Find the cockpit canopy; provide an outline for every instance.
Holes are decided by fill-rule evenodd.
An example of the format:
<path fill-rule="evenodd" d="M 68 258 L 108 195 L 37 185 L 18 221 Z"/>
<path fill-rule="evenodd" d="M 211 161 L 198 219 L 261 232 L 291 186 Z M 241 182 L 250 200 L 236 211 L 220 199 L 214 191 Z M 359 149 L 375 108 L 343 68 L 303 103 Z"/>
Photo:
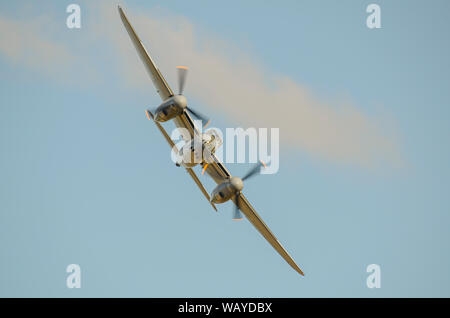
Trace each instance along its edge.
<path fill-rule="evenodd" d="M 204 132 L 202 136 L 203 140 L 203 142 L 212 144 L 213 142 L 214 144 L 214 148 L 216 149 L 222 145 L 223 143 L 222 139 L 220 135 L 217 130 L 213 129 L 208 129 L 208 130 Z"/>

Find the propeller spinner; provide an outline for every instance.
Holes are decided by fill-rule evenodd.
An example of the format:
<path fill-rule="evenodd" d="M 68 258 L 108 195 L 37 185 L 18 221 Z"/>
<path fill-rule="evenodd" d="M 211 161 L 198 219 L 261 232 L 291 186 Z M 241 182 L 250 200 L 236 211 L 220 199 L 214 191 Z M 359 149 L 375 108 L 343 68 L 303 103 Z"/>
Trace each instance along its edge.
<path fill-rule="evenodd" d="M 164 122 L 174 118 L 182 114 L 187 111 L 193 116 L 197 119 L 202 121 L 202 122 L 206 123 L 203 127 L 204 129 L 208 125 L 210 121 L 208 117 L 204 115 L 200 112 L 188 106 L 187 105 L 187 100 L 183 94 L 184 89 L 187 78 L 188 67 L 182 66 L 177 67 L 178 86 L 179 90 L 177 95 L 171 97 L 166 100 L 159 106 L 155 109 L 150 111 L 155 114 L 154 119 L 159 122 Z"/>
<path fill-rule="evenodd" d="M 241 178 L 235 176 L 231 177 L 226 181 L 218 185 L 213 191 L 211 195 L 211 202 L 216 203 L 222 203 L 227 201 L 231 199 L 235 202 L 235 207 L 233 215 L 233 220 L 242 220 L 242 215 L 240 209 L 240 194 L 244 186 L 244 181 L 245 181 L 253 177 L 260 172 L 261 166 L 266 167 L 264 162 L 260 161 L 252 168 Z"/>
<path fill-rule="evenodd" d="M 242 184 L 241 188 L 239 185 L 235 188 L 239 191 L 236 191 L 235 196 L 235 207 L 233 216 L 233 220 L 242 220 L 242 214 L 240 210 L 239 196 L 241 191 L 243 187 L 243 181 L 247 180 L 251 178 L 260 172 L 261 166 L 266 167 L 266 166 L 264 162 L 260 160 L 253 168 L 249 170 L 245 176 L 240 179 L 240 180 Z"/>

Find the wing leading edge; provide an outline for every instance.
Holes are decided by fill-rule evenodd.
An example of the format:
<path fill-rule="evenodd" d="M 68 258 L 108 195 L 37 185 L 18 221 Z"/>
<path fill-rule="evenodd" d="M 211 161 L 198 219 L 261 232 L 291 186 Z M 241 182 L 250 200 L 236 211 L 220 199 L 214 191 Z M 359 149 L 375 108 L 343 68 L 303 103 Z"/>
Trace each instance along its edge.
<path fill-rule="evenodd" d="M 148 52 L 145 48 L 142 42 L 120 6 L 118 6 L 119 14 L 132 42 L 136 49 L 147 71 L 148 72 L 157 91 L 163 101 L 174 95 L 173 92 L 153 60 Z M 173 119 L 175 124 L 178 128 L 184 128 L 188 130 L 192 138 L 194 137 L 195 129 L 192 118 L 186 112 L 181 115 Z"/>
<path fill-rule="evenodd" d="M 283 247 L 273 234 L 248 201 L 242 193 L 238 196 L 239 203 L 239 207 L 246 217 L 252 224 L 272 246 L 285 260 L 292 268 L 300 274 L 304 276 L 303 272 L 288 253 Z M 235 200 L 233 199 L 234 203 L 236 204 Z"/>
<path fill-rule="evenodd" d="M 158 93 L 163 101 L 172 96 L 173 96 L 173 92 L 167 83 L 154 62 L 151 57 L 148 53 L 139 37 L 130 23 L 127 18 L 122 8 L 118 6 L 119 13 L 122 21 L 139 55 L 147 70 Z"/>
<path fill-rule="evenodd" d="M 121 19 L 137 51 L 147 70 L 158 93 L 163 101 L 174 95 L 172 91 L 144 46 L 142 42 L 129 22 L 120 5 L 118 8 Z M 292 268 L 300 274 L 305 275 L 302 271 L 276 238 L 251 205 L 242 193 L 238 196 L 239 203 L 239 207 L 246 217 L 250 222 L 285 260 Z M 213 162 L 209 164 L 206 170 L 207 174 L 218 184 L 232 176 L 227 169 L 217 158 L 213 153 Z M 187 129 L 192 139 L 198 131 L 190 115 L 187 112 L 175 118 L 174 122 L 177 127 Z M 217 210 L 214 204 L 210 202 L 210 197 L 193 170 L 188 168 L 187 171 L 191 176 L 204 195 L 216 211 Z M 169 144 L 173 149 L 174 144 L 164 129 L 159 123 L 154 121 L 158 128 Z M 153 114 L 148 113 L 153 119 Z M 233 202 L 236 204 L 234 197 Z"/>

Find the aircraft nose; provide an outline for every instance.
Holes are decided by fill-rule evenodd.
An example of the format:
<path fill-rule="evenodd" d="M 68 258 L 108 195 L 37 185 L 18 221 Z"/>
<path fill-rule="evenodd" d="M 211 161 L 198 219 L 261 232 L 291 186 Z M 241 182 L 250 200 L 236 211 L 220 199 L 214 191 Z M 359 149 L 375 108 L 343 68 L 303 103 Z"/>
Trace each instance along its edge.
<path fill-rule="evenodd" d="M 213 203 L 218 203 L 217 196 L 217 194 L 215 193 L 213 193 L 210 198 L 210 202 Z"/>

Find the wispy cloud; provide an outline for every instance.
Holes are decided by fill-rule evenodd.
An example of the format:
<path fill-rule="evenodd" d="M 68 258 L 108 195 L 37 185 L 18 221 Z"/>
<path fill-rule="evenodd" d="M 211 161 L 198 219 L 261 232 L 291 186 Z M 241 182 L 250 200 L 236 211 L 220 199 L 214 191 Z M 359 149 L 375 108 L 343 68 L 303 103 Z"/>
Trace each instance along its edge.
<path fill-rule="evenodd" d="M 176 83 L 172 76 L 174 67 L 180 64 L 189 65 L 191 69 L 187 92 L 191 96 L 232 119 L 238 119 L 240 124 L 262 127 L 279 127 L 282 141 L 297 148 L 318 156 L 329 161 L 364 166 L 376 166 L 381 164 L 400 165 L 402 160 L 396 135 L 392 130 L 387 130 L 383 118 L 367 115 L 350 101 L 342 99 L 324 100 L 316 97 L 312 91 L 289 78 L 274 74 L 263 65 L 257 64 L 251 56 L 217 37 L 195 27 L 193 23 L 182 17 L 174 16 L 160 10 L 149 12 L 134 12 L 130 10 L 128 14 L 142 40 L 156 60 L 158 65 L 169 78 L 171 83 Z M 131 53 L 132 45 L 119 21 L 111 39 L 116 45 L 118 51 L 125 55 L 123 59 L 128 59 L 126 70 L 128 80 L 137 86 L 145 84 L 148 89 L 149 80 L 141 77 L 146 75 L 135 52 Z M 104 19 L 110 20 L 116 19 L 117 12 L 104 8 Z"/>
<path fill-rule="evenodd" d="M 45 32 L 47 24 L 51 19 L 44 17 L 39 17 L 32 19 L 27 19 L 15 20 L 0 16 L 0 54 L 9 61 L 17 65 L 22 65 L 42 72 L 53 73 L 59 70 L 64 65 L 70 65 L 74 58 L 67 47 L 63 44 L 51 39 Z"/>
<path fill-rule="evenodd" d="M 195 24 L 185 18 L 156 10 L 145 12 L 134 10 L 126 10 L 129 18 L 149 51 L 162 71 L 168 78 L 170 83 L 176 83 L 173 77 L 175 66 L 181 64 L 188 65 L 191 69 L 187 91 L 188 97 L 192 97 L 204 103 L 219 113 L 243 125 L 258 127 L 279 127 L 281 141 L 314 156 L 333 162 L 363 166 L 376 166 L 380 164 L 400 165 L 402 161 L 397 138 L 393 130 L 386 130 L 383 117 L 367 115 L 356 105 L 350 101 L 341 99 L 323 100 L 319 98 L 308 88 L 287 77 L 276 74 L 266 67 L 255 62 L 251 55 L 220 39 L 216 36 L 198 28 Z M 128 89 L 133 90 L 149 89 L 151 83 L 121 23 L 116 6 L 103 4 L 91 5 L 89 10 L 98 12 L 93 20 L 83 26 L 91 29 L 83 44 L 87 47 L 95 40 L 111 46 L 118 68 L 112 72 L 119 70 L 122 78 L 126 79 Z M 23 25 L 6 19 L 0 19 L 0 28 L 4 29 L 12 25 L 23 32 L 12 34 L 1 33 L 1 42 L 0 51 L 10 59 L 35 68 L 39 68 L 52 62 L 70 59 L 70 53 L 60 44 L 48 41 L 42 33 L 29 34 L 19 42 L 17 38 L 28 32 Z M 39 57 L 31 57 L 26 53 L 27 45 L 38 49 Z M 4 42 L 15 42 L 14 46 L 10 47 Z M 91 67 L 95 68 L 95 61 L 90 60 Z"/>

